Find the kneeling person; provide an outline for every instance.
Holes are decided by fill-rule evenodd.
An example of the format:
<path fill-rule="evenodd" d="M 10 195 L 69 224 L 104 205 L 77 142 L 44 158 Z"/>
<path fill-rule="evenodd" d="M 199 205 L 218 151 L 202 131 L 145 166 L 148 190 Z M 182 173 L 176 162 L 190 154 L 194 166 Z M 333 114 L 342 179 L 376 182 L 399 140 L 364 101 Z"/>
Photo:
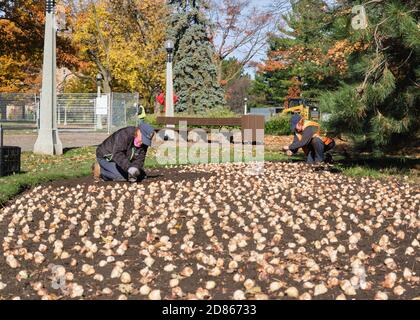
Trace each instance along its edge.
<path fill-rule="evenodd" d="M 335 141 L 328 137 L 321 137 L 320 133 L 321 129 L 319 124 L 313 121 L 308 121 L 296 114 L 292 116 L 291 125 L 291 131 L 294 132 L 294 142 L 289 146 L 284 146 L 283 150 L 290 156 L 296 153 L 301 147 L 307 157 L 307 163 L 312 164 L 322 162 L 331 162 L 331 155 L 326 155 L 324 154 L 335 147 Z"/>
<path fill-rule="evenodd" d="M 136 182 L 146 177 L 144 170 L 144 164 L 148 148 L 151 146 L 152 140 L 155 133 L 153 128 L 149 125 L 145 123 L 141 123 L 138 127 L 129 127 L 121 129 L 110 136 L 98 147 L 96 152 L 97 160 L 94 171 L 95 178 L 100 178 L 106 181 L 123 181 Z"/>

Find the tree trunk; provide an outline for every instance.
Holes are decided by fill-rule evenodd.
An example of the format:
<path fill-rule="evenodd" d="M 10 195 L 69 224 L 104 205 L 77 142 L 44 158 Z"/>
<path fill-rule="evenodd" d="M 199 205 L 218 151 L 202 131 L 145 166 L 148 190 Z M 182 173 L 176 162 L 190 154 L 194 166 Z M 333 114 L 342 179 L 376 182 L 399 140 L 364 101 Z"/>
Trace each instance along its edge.
<path fill-rule="evenodd" d="M 216 59 L 217 73 L 217 80 L 220 85 L 221 85 L 222 79 L 223 81 L 222 76 L 222 68 L 223 60 L 222 60 L 219 58 Z"/>
<path fill-rule="evenodd" d="M 107 70 L 106 69 L 104 76 L 103 89 L 105 94 L 110 94 L 112 91 L 112 84 L 111 86 L 112 77 L 109 71 Z"/>

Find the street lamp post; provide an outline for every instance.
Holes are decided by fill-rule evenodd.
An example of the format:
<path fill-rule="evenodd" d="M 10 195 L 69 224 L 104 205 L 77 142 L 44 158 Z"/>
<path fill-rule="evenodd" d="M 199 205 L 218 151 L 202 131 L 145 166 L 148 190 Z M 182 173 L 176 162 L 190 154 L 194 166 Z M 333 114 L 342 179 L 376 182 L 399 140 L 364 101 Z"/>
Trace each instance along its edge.
<path fill-rule="evenodd" d="M 166 80 L 166 98 L 165 100 L 166 108 L 165 117 L 174 117 L 174 103 L 173 99 L 174 95 L 173 90 L 173 60 L 174 44 L 172 40 L 167 40 L 165 44 L 165 48 L 167 52 L 167 57 Z M 165 135 L 166 138 L 173 140 L 174 138 L 174 130 L 168 130 Z M 174 128 L 175 126 L 168 125 L 167 128 Z"/>
<path fill-rule="evenodd" d="M 103 75 L 100 73 L 98 73 L 96 77 L 97 87 L 97 95 L 98 101 L 100 97 L 101 99 L 101 87 L 103 79 Z M 97 114 L 96 117 L 96 127 L 98 130 L 102 130 L 103 129 L 102 122 L 102 118 L 100 114 Z"/>
<path fill-rule="evenodd" d="M 248 109 L 248 105 L 247 107 L 248 103 L 248 98 L 244 98 L 244 115 L 247 115 L 248 114 L 248 110 L 247 112 Z"/>
<path fill-rule="evenodd" d="M 43 68 L 42 85 L 40 109 L 40 116 L 38 136 L 34 146 L 34 153 L 50 155 L 61 155 L 63 152 L 62 144 L 59 138 L 57 126 L 57 104 L 56 81 L 56 29 L 55 16 L 56 0 L 46 0 L 46 14 L 44 46 Z"/>

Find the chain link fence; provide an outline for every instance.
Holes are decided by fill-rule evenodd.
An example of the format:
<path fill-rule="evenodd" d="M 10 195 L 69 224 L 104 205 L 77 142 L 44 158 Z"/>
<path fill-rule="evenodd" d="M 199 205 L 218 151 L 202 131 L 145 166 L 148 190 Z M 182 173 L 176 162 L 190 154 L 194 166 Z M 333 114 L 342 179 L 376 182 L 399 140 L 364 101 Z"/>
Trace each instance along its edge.
<path fill-rule="evenodd" d="M 137 107 L 139 100 L 139 93 L 117 93 L 103 94 L 99 100 L 97 94 L 85 93 L 67 93 L 57 95 L 57 125 L 60 131 L 101 131 L 111 133 L 123 127 L 130 125 L 135 125 L 137 120 Z M 35 130 L 39 127 L 39 117 L 40 95 L 35 94 L 17 93 L 0 93 L 0 123 L 7 128 L 18 130 L 32 129 Z"/>
<path fill-rule="evenodd" d="M 36 94 L 14 93 L 0 93 L 0 122 L 30 122 L 36 123 L 37 117 L 37 113 L 39 98 Z"/>

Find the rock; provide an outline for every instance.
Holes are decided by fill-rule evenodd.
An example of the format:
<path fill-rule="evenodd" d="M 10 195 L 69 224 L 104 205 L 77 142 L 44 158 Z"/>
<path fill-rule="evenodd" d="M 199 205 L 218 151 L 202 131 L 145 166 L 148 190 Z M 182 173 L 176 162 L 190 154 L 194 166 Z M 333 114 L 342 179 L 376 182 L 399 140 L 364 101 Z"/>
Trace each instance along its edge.
<path fill-rule="evenodd" d="M 230 269 L 234 270 L 238 268 L 238 262 L 234 260 L 233 260 L 231 261 L 230 261 L 228 265 L 228 269 Z"/>
<path fill-rule="evenodd" d="M 414 254 L 415 250 L 410 246 L 409 248 L 408 246 L 405 252 L 405 255 L 410 255 L 410 256 Z"/>
<path fill-rule="evenodd" d="M 185 267 L 180 273 L 181 276 L 186 277 L 190 277 L 193 273 L 193 269 L 190 267 Z"/>
<path fill-rule="evenodd" d="M 406 291 L 402 286 L 399 285 L 395 287 L 393 291 L 395 295 L 400 296 Z"/>
<path fill-rule="evenodd" d="M 377 300 L 388 300 L 388 295 L 386 293 L 379 291 L 378 291 L 375 296 L 374 299 Z"/>
<path fill-rule="evenodd" d="M 149 299 L 152 300 L 161 300 L 161 295 L 160 290 L 152 290 L 148 296 Z"/>
<path fill-rule="evenodd" d="M 393 270 L 397 268 L 397 264 L 395 263 L 394 259 L 390 258 L 386 258 L 384 261 L 384 263 L 389 269 Z"/>
<path fill-rule="evenodd" d="M 278 281 L 270 283 L 270 290 L 271 292 L 275 292 L 282 288 L 282 284 L 279 282 Z"/>
<path fill-rule="evenodd" d="M 268 300 L 269 298 L 267 294 L 261 293 L 256 293 L 254 296 L 255 300 Z"/>
<path fill-rule="evenodd" d="M 345 295 L 343 294 L 341 294 L 337 296 L 336 299 L 337 300 L 347 300 Z"/>
<path fill-rule="evenodd" d="M 344 292 L 347 295 L 353 296 L 357 294 L 356 293 L 355 288 L 354 288 L 349 280 L 345 280 L 340 283 L 340 287 Z"/>
<path fill-rule="evenodd" d="M 216 286 L 216 282 L 214 281 L 207 281 L 206 284 L 206 288 L 207 290 L 211 290 L 215 288 Z"/>
<path fill-rule="evenodd" d="M 383 235 L 380 239 L 378 244 L 383 248 L 385 248 L 389 243 L 389 237 L 387 235 Z"/>
<path fill-rule="evenodd" d="M 146 257 L 144 261 L 144 262 L 146 265 L 147 266 L 150 268 L 154 263 L 155 261 L 154 259 L 150 257 Z"/>
<path fill-rule="evenodd" d="M 246 290 L 251 290 L 255 285 L 255 281 L 251 279 L 248 279 L 244 281 L 244 284 L 243 284 Z"/>
<path fill-rule="evenodd" d="M 244 277 L 245 279 L 244 275 L 237 273 L 233 276 L 233 280 L 236 282 L 241 282 L 245 280 Z"/>
<path fill-rule="evenodd" d="M 352 244 L 357 244 L 359 242 L 361 238 L 361 234 L 359 233 L 354 233 L 356 234 L 351 235 L 349 239 L 349 243 Z"/>
<path fill-rule="evenodd" d="M 25 270 L 21 270 L 16 277 L 17 280 L 20 281 L 25 280 L 29 278 L 29 275 L 27 271 Z"/>
<path fill-rule="evenodd" d="M 246 299 L 245 294 L 242 290 L 236 290 L 233 295 L 233 300 L 244 300 Z"/>
<path fill-rule="evenodd" d="M 397 279 L 397 275 L 393 272 L 386 275 L 385 278 L 384 282 L 382 284 L 385 288 L 389 288 L 390 289 L 394 287 Z"/>
<path fill-rule="evenodd" d="M 102 294 L 107 295 L 112 295 L 113 291 L 109 288 L 105 288 L 103 289 L 102 290 Z"/>
<path fill-rule="evenodd" d="M 293 274 L 298 272 L 299 269 L 297 265 L 295 264 L 290 264 L 287 268 L 287 269 L 289 272 L 289 273 Z"/>
<path fill-rule="evenodd" d="M 324 294 L 328 291 L 327 287 L 323 284 L 319 284 L 315 286 L 314 292 L 314 296 L 316 296 Z"/>
<path fill-rule="evenodd" d="M 101 282 L 104 280 L 104 276 L 100 274 L 95 274 L 94 279 L 95 280 Z"/>
<path fill-rule="evenodd" d="M 95 269 L 93 268 L 94 267 L 88 264 L 84 264 L 82 267 L 82 272 L 84 272 L 87 276 L 91 275 L 95 273 Z"/>
<path fill-rule="evenodd" d="M 63 251 L 60 256 L 60 259 L 64 260 L 70 258 L 70 254 L 68 252 L 64 251 Z"/>
<path fill-rule="evenodd" d="M 196 296 L 199 300 L 203 300 L 209 298 L 209 291 L 206 289 L 204 289 L 200 287 L 196 290 Z"/>
<path fill-rule="evenodd" d="M 303 294 L 299 296 L 299 300 L 312 300 L 312 296 L 308 293 L 307 292 L 303 293 Z"/>
<path fill-rule="evenodd" d="M 297 298 L 299 296 L 299 292 L 298 292 L 297 288 L 293 287 L 288 288 L 285 292 L 285 293 L 288 297 Z"/>
<path fill-rule="evenodd" d="M 144 286 L 140 287 L 139 292 L 141 295 L 145 295 L 145 296 L 149 294 L 151 292 L 151 288 L 147 285 L 142 285 Z"/>
<path fill-rule="evenodd" d="M 165 265 L 164 270 L 166 272 L 171 272 L 175 270 L 176 266 L 172 264 L 167 264 L 169 265 Z"/>
<path fill-rule="evenodd" d="M 127 284 L 119 284 L 118 288 L 120 292 L 122 292 L 124 294 L 131 294 L 133 291 L 133 287 L 131 283 Z"/>
<path fill-rule="evenodd" d="M 121 267 L 117 266 L 115 266 L 112 271 L 111 274 L 111 278 L 120 278 L 123 272 L 123 269 Z"/>
<path fill-rule="evenodd" d="M 41 252 L 35 252 L 34 257 L 34 261 L 36 264 L 40 264 L 44 262 L 43 261 L 45 260 L 45 258 Z"/>
<path fill-rule="evenodd" d="M 6 263 L 13 269 L 18 268 L 20 265 L 13 255 L 8 255 L 6 258 Z"/>
<path fill-rule="evenodd" d="M 72 283 L 70 287 L 70 297 L 73 298 L 78 298 L 82 296 L 84 292 L 84 290 L 82 286 L 77 284 L 78 283 Z"/>
<path fill-rule="evenodd" d="M 105 267 L 107 265 L 107 261 L 103 260 L 102 259 L 99 263 L 99 267 Z"/>
<path fill-rule="evenodd" d="M 410 281 L 412 277 L 412 273 L 410 269 L 406 267 L 404 270 L 403 274 L 404 278 L 408 281 Z"/>
<path fill-rule="evenodd" d="M 131 283 L 131 277 L 129 273 L 125 272 L 123 272 L 120 278 L 121 282 L 125 284 Z"/>
<path fill-rule="evenodd" d="M 171 279 L 169 282 L 170 287 L 173 288 L 178 286 L 179 284 L 179 280 L 177 279 Z"/>
<path fill-rule="evenodd" d="M 216 267 L 210 270 L 209 270 L 208 274 L 213 277 L 217 277 L 220 276 L 221 272 L 221 269 L 220 268 L 216 266 Z"/>

